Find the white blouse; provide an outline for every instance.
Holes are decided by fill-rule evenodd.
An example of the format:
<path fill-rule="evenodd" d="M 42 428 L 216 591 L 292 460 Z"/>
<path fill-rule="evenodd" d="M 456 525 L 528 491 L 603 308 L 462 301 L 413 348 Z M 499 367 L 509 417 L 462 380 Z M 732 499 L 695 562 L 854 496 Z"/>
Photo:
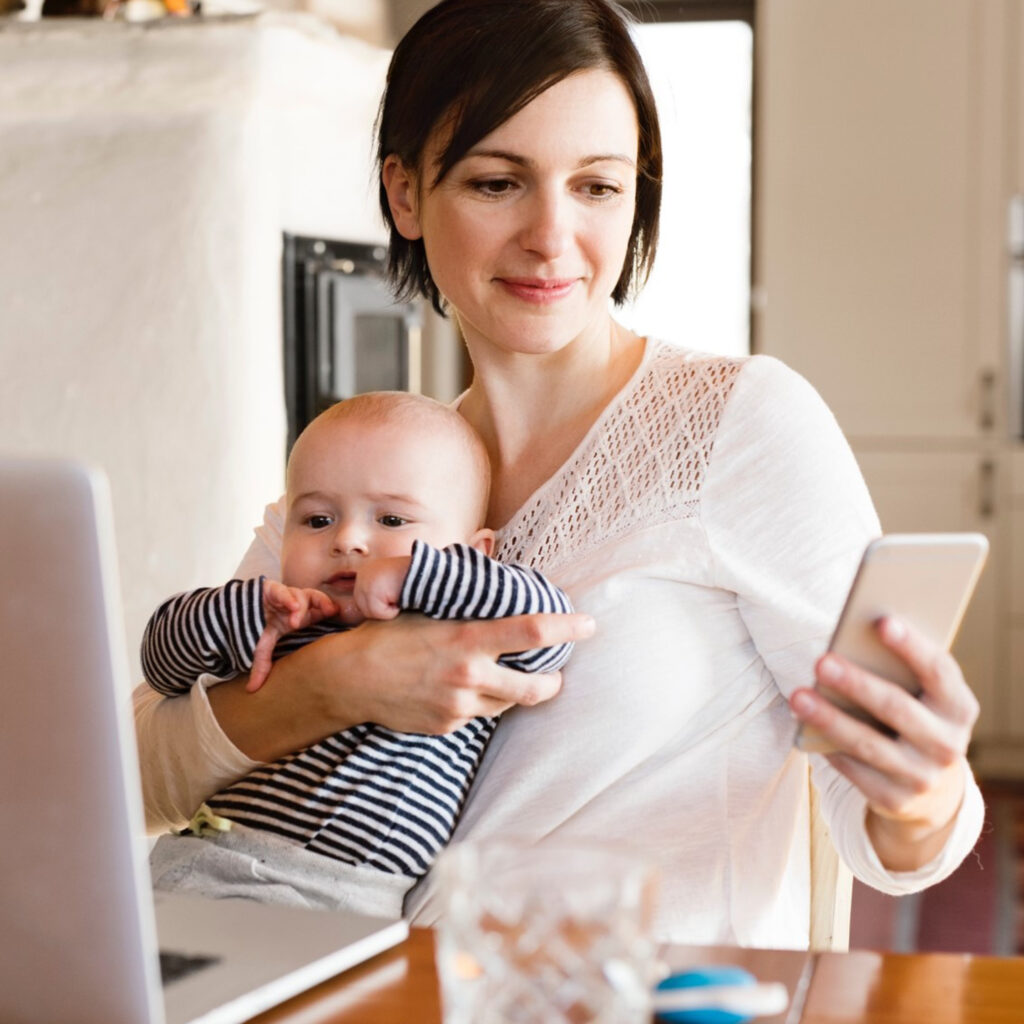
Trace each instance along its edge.
<path fill-rule="evenodd" d="M 795 688 L 813 681 L 813 663 L 825 648 L 864 546 L 881 531 L 860 473 L 832 414 L 806 381 L 769 356 L 728 360 L 649 342 L 640 367 L 559 471 L 538 490 L 499 533 L 498 558 L 536 567 L 567 592 L 577 610 L 594 616 L 597 635 L 577 646 L 556 699 L 505 713 L 486 754 L 453 839 L 512 834 L 535 841 L 595 836 L 640 847 L 662 867 L 657 936 L 678 942 L 807 948 L 809 914 L 807 756 L 792 748 L 795 726 L 785 701 Z M 137 716 L 149 821 L 156 827 L 188 817 L 203 797 L 254 766 L 219 731 L 200 686 L 189 700 L 158 702 L 139 689 Z M 893 874 L 882 867 L 866 835 L 864 796 L 817 755 L 810 760 L 838 853 L 860 879 L 888 893 L 910 892 L 947 877 L 973 847 L 983 820 L 982 800 L 965 761 L 967 790 L 954 831 L 939 857 L 919 871 Z M 281 508 L 271 505 L 239 575 L 276 574 L 280 552 Z M 407 907 L 419 924 L 436 921 L 439 908 L 428 877 L 411 895 Z"/>

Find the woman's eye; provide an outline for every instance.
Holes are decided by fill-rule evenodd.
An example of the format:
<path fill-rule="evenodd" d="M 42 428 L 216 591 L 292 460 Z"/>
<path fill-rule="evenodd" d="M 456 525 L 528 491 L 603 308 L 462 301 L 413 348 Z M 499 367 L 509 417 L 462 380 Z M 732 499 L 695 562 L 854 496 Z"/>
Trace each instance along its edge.
<path fill-rule="evenodd" d="M 382 526 L 390 528 L 395 528 L 403 526 L 409 521 L 397 515 L 383 515 L 378 518 L 378 521 Z"/>
<path fill-rule="evenodd" d="M 588 195 L 593 198 L 602 199 L 620 194 L 622 190 L 619 186 L 607 183 L 591 183 L 585 186 L 585 190 Z"/>
<path fill-rule="evenodd" d="M 326 515 L 312 515 L 306 518 L 306 524 L 311 528 L 315 530 L 321 530 L 330 526 L 332 521 L 331 517 Z"/>
<path fill-rule="evenodd" d="M 514 182 L 508 179 L 481 179 L 472 182 L 471 187 L 476 191 L 486 196 L 499 196 L 507 194 L 515 187 Z"/>

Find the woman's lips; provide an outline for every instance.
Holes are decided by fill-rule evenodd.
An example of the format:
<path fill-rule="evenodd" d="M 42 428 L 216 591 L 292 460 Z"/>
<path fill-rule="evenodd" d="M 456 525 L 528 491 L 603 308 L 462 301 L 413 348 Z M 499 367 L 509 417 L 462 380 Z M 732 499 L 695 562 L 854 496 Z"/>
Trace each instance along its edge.
<path fill-rule="evenodd" d="M 508 291 L 517 297 L 539 305 L 549 304 L 560 300 L 569 295 L 578 282 L 579 278 L 563 279 L 549 279 L 506 277 L 500 277 L 496 280 Z"/>

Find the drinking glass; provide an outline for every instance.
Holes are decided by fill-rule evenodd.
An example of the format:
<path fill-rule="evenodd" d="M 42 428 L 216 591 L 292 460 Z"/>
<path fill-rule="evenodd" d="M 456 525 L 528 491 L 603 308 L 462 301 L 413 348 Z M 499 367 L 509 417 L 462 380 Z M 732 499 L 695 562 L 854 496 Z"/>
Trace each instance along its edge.
<path fill-rule="evenodd" d="M 647 1024 L 651 1018 L 651 992 L 656 970 L 655 948 L 649 935 L 657 877 L 649 862 L 627 850 L 595 842 L 547 842 L 538 847 L 507 838 L 452 845 L 437 864 L 445 910 L 438 932 L 438 960 L 445 1024 Z"/>

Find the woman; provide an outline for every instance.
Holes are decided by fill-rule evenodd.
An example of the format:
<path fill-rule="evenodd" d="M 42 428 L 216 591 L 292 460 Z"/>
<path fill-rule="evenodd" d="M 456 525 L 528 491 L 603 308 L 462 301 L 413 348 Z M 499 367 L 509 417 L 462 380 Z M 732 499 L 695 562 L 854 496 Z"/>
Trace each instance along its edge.
<path fill-rule="evenodd" d="M 832 739 L 841 753 L 811 760 L 839 854 L 860 878 L 888 892 L 907 892 L 947 876 L 973 846 L 982 820 L 981 800 L 963 755 L 978 708 L 955 663 L 898 622 L 887 622 L 882 637 L 914 670 L 924 691 L 921 701 L 830 656 L 814 662 L 824 648 L 862 549 L 880 530 L 857 467 L 831 415 L 808 384 L 774 360 L 700 355 L 636 336 L 608 313 L 646 276 L 656 246 L 661 164 L 657 119 L 647 79 L 620 15 L 606 0 L 449 0 L 426 14 L 395 50 L 378 128 L 382 208 L 391 230 L 390 269 L 401 294 L 423 293 L 459 322 L 476 374 L 457 408 L 483 437 L 494 468 L 488 525 L 499 530 L 499 557 L 536 566 L 566 590 L 583 617 L 540 617 L 448 625 L 405 618 L 322 640 L 278 662 L 266 687 L 250 696 L 236 680 L 176 701 L 140 698 L 138 719 L 148 805 L 154 824 L 186 818 L 204 797 L 254 766 L 367 719 L 408 731 L 445 732 L 476 714 L 504 713 L 464 811 L 455 839 L 510 832 L 533 839 L 598 836 L 640 844 L 663 864 L 658 932 L 677 941 L 806 947 L 808 912 L 806 760 L 792 749 L 795 715 Z M 563 679 L 516 676 L 493 664 L 497 653 L 584 637 Z M 808 685 L 815 674 L 895 728 L 902 738 L 891 741 L 825 703 Z M 280 558 L 279 510 L 272 507 L 239 574 L 276 573 Z M 437 913 L 428 884 L 412 894 L 406 911 L 428 924 Z"/>

